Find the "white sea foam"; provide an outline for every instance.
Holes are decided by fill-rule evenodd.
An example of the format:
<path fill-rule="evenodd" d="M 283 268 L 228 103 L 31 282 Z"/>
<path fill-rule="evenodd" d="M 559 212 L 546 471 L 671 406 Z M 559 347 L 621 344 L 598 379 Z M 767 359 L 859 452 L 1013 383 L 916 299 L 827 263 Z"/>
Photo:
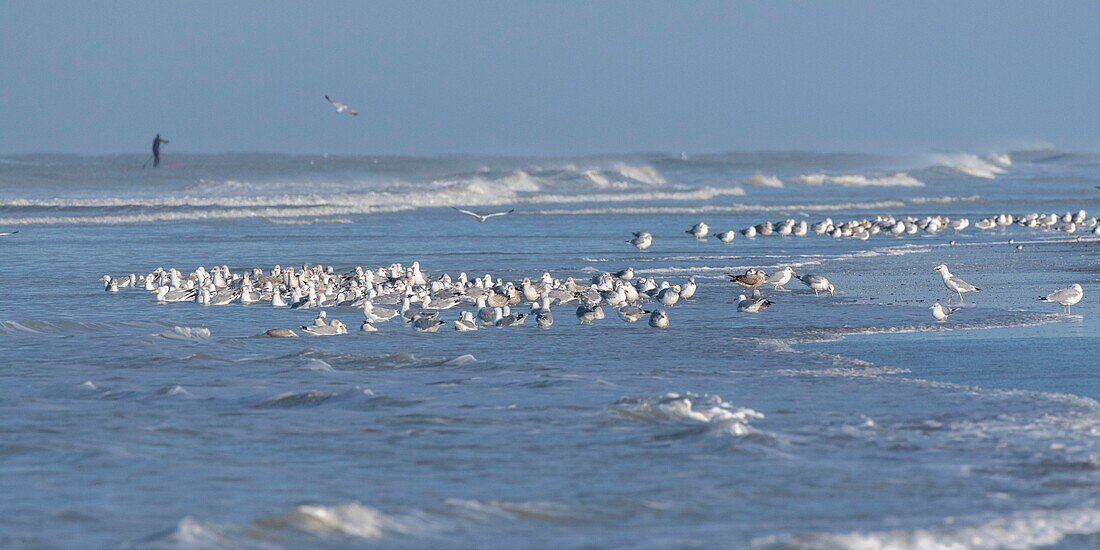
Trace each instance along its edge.
<path fill-rule="evenodd" d="M 936 155 L 933 160 L 940 165 L 960 173 L 973 177 L 984 179 L 994 179 L 1005 172 L 1007 167 L 1011 166 L 1011 158 L 1007 155 L 991 155 L 985 158 L 972 154 L 961 153 L 948 155 Z"/>
<path fill-rule="evenodd" d="M 748 422 L 752 420 L 765 418 L 763 414 L 748 408 L 737 408 L 715 395 L 706 395 L 669 393 L 659 398 L 622 399 L 611 408 L 613 414 L 623 418 L 647 422 L 701 425 L 726 433 L 739 436 L 746 435 L 753 431 Z"/>
<path fill-rule="evenodd" d="M 211 332 L 209 328 L 199 327 L 174 326 L 153 336 L 176 340 L 186 340 L 197 341 L 206 340 L 211 337 Z"/>
<path fill-rule="evenodd" d="M 350 224 L 354 222 L 347 218 L 341 218 L 323 218 L 301 219 L 290 218 L 288 219 L 272 219 L 270 218 L 262 220 L 266 223 L 278 225 L 304 225 L 327 224 Z"/>
<path fill-rule="evenodd" d="M 918 197 L 906 199 L 906 202 L 916 205 L 933 204 L 948 204 L 964 202 L 977 202 L 981 200 L 980 195 L 970 195 L 968 196 L 953 196 L 931 197 Z"/>
<path fill-rule="evenodd" d="M 328 195 L 298 195 L 201 198 L 181 197 L 118 199 L 53 199 L 41 201 L 40 206 L 57 203 L 53 208 L 77 209 L 70 215 L 34 215 L 0 218 L 0 225 L 8 226 L 36 224 L 115 224 L 226 219 L 261 218 L 270 223 L 281 218 L 312 218 L 314 223 L 331 220 L 339 222 L 339 216 L 360 215 L 403 211 L 426 207 L 463 206 L 502 206 L 506 205 L 690 201 L 703 201 L 725 196 L 742 196 L 746 193 L 740 188 L 704 188 L 674 191 L 637 191 L 633 192 L 517 195 L 514 188 L 502 189 L 474 182 L 460 187 L 445 187 L 437 190 L 400 193 L 392 192 Z M 108 203 L 113 207 L 149 207 L 156 211 L 136 213 L 80 213 L 81 209 L 106 207 Z"/>
<path fill-rule="evenodd" d="M 857 187 L 875 186 L 884 187 L 923 187 L 925 183 L 905 173 L 899 172 L 891 175 L 876 177 L 870 177 L 858 174 L 850 174 L 834 176 L 820 173 L 801 175 L 793 179 L 794 182 L 809 185 L 819 185 L 828 184 Z"/>
<path fill-rule="evenodd" d="M 562 504 L 550 502 L 518 502 L 495 500 L 484 501 L 450 498 L 444 502 L 450 508 L 449 513 L 465 516 L 475 520 L 483 520 L 489 518 L 517 519 L 558 523 L 588 520 L 589 515 L 586 510 L 581 510 Z"/>
<path fill-rule="evenodd" d="M 142 541 L 138 546 L 145 548 L 204 549 L 274 549 L 280 546 L 237 536 L 232 526 L 218 525 L 199 521 L 191 516 L 187 516 L 180 520 L 173 530 L 159 534 Z"/>
<path fill-rule="evenodd" d="M 287 518 L 294 527 L 306 532 L 323 535 L 334 534 L 365 539 L 374 539 L 393 534 L 409 534 L 414 530 L 411 526 L 374 508 L 357 503 L 350 503 L 333 506 L 307 505 L 298 506 Z"/>
<path fill-rule="evenodd" d="M 1088 535 L 1100 532 L 1100 511 L 1092 508 L 1030 511 L 988 519 L 976 518 L 963 524 L 953 519 L 941 526 L 907 530 L 838 533 L 809 533 L 763 537 L 752 540 L 754 548 L 825 548 L 871 550 L 880 549 L 1024 549 L 1057 544 L 1070 535 Z"/>
<path fill-rule="evenodd" d="M 529 214 L 554 215 L 593 215 L 616 214 L 695 214 L 757 212 L 824 212 L 896 208 L 903 207 L 905 202 L 894 200 L 886 201 L 803 204 L 748 204 L 681 206 L 598 207 L 590 208 L 564 209 L 547 209 L 523 212 Z"/>
<path fill-rule="evenodd" d="M 744 184 L 763 187 L 783 188 L 783 184 L 782 180 L 775 176 L 758 173 L 745 179 Z"/>

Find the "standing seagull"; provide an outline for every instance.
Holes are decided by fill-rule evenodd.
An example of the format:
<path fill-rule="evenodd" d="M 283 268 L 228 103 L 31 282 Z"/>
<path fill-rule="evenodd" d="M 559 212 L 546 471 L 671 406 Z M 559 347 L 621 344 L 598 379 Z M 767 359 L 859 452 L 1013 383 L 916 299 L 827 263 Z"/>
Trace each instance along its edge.
<path fill-rule="evenodd" d="M 359 113 L 348 105 L 334 100 L 325 94 L 325 99 L 335 108 L 338 113 L 345 113 L 356 117 Z"/>
<path fill-rule="evenodd" d="M 961 303 L 963 300 L 962 294 L 968 292 L 981 292 L 981 289 L 973 285 L 950 273 L 946 264 L 940 264 L 934 267 L 934 271 L 940 273 L 946 288 L 953 293 L 958 295 Z"/>
<path fill-rule="evenodd" d="M 451 208 L 459 212 L 475 218 L 480 222 L 483 223 L 491 217 L 505 216 L 514 212 L 515 210 L 513 209 L 506 211 L 497 212 L 485 214 L 480 214 L 470 211 L 453 207 Z"/>
<path fill-rule="evenodd" d="M 633 233 L 634 238 L 627 242 L 633 245 L 638 251 L 643 251 L 650 247 L 653 241 L 653 236 L 648 232 L 643 231 Z"/>
<path fill-rule="evenodd" d="M 699 222 L 690 229 L 685 232 L 690 234 L 699 240 L 705 240 L 705 239 L 709 232 L 709 226 L 704 222 Z"/>
<path fill-rule="evenodd" d="M 1072 305 L 1079 303 L 1083 297 L 1083 290 L 1080 284 L 1076 283 L 1069 287 L 1057 290 L 1050 294 L 1039 298 L 1042 302 L 1051 302 L 1060 304 L 1064 306 L 1066 315 L 1070 313 Z"/>
<path fill-rule="evenodd" d="M 827 292 L 831 295 L 835 295 L 835 287 L 826 277 L 814 274 L 806 274 L 795 277 L 814 291 L 815 295 L 817 295 L 821 292 Z"/>
<path fill-rule="evenodd" d="M 934 305 L 928 308 L 932 310 L 933 317 L 938 321 L 942 322 L 948 319 L 948 317 L 958 309 L 947 306 L 944 306 L 937 301 Z"/>

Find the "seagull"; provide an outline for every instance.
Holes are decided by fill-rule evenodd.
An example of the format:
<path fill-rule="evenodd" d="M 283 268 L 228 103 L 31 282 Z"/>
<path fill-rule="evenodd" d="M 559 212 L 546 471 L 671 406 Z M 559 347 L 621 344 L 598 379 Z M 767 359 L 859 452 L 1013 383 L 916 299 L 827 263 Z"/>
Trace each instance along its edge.
<path fill-rule="evenodd" d="M 478 327 L 472 312 L 465 311 L 460 314 L 460 318 L 454 321 L 454 327 L 456 331 L 460 332 L 477 331 Z"/>
<path fill-rule="evenodd" d="M 433 333 L 437 332 L 444 323 L 435 313 L 429 316 L 418 317 L 411 323 L 417 332 L 426 332 Z"/>
<path fill-rule="evenodd" d="M 794 274 L 794 270 L 788 266 L 781 270 L 772 274 L 765 279 L 766 283 L 772 284 L 775 290 L 785 290 L 784 285 L 788 283 Z"/>
<path fill-rule="evenodd" d="M 704 222 L 699 222 L 690 229 L 685 232 L 693 236 L 699 240 L 705 240 L 705 239 L 709 232 L 709 226 Z"/>
<path fill-rule="evenodd" d="M 522 326 L 527 318 L 528 314 L 524 313 L 518 313 L 505 316 L 496 322 L 496 327 L 501 327 Z"/>
<path fill-rule="evenodd" d="M 289 329 L 270 329 L 264 332 L 267 337 L 280 338 L 292 338 L 297 337 L 296 333 Z"/>
<path fill-rule="evenodd" d="M 650 247 L 653 241 L 653 236 L 648 232 L 643 231 L 633 233 L 634 238 L 626 242 L 633 245 L 638 251 L 643 251 Z"/>
<path fill-rule="evenodd" d="M 656 298 L 662 305 L 669 306 L 673 306 L 678 302 L 680 297 L 679 293 L 682 288 L 679 284 L 678 285 L 670 286 L 663 289 L 657 294 Z"/>
<path fill-rule="evenodd" d="M 817 295 L 821 292 L 827 292 L 831 295 L 835 295 L 835 287 L 825 276 L 810 274 L 798 276 L 795 277 L 814 291 L 815 295 Z"/>
<path fill-rule="evenodd" d="M 516 210 L 512 209 L 507 211 L 497 212 L 486 214 L 480 214 L 470 211 L 453 207 L 451 208 L 459 212 L 475 218 L 480 222 L 483 223 L 489 219 L 489 218 L 503 216 L 513 213 Z"/>
<path fill-rule="evenodd" d="M 730 281 L 746 288 L 754 289 L 760 286 L 766 279 L 766 272 L 750 268 L 742 275 L 727 275 Z"/>
<path fill-rule="evenodd" d="M 773 305 L 773 302 L 763 298 L 749 298 L 742 293 L 738 298 L 738 310 L 744 312 L 753 313 L 757 313 L 762 311 Z"/>
<path fill-rule="evenodd" d="M 20 231 L 13 231 L 9 232 L 6 232 L 0 233 L 0 237 L 3 237 L 13 235 L 18 233 Z"/>
<path fill-rule="evenodd" d="M 625 305 L 618 310 L 619 315 L 622 320 L 627 323 L 635 323 L 646 315 L 650 315 L 652 312 L 643 309 L 635 305 Z"/>
<path fill-rule="evenodd" d="M 736 231 L 729 231 L 721 232 L 716 234 L 716 236 L 720 242 L 728 244 L 734 240 L 736 235 Z"/>
<path fill-rule="evenodd" d="M 590 324 L 594 321 L 602 318 L 602 308 L 597 305 L 580 305 L 576 311 L 576 315 L 581 324 Z"/>
<path fill-rule="evenodd" d="M 334 320 L 326 326 L 304 325 L 300 327 L 302 331 L 312 336 L 322 336 L 346 334 L 347 330 L 346 326 L 340 320 Z"/>
<path fill-rule="evenodd" d="M 553 324 L 554 321 L 552 313 L 548 305 L 548 298 L 544 298 L 544 305 L 537 311 L 536 318 L 537 326 L 540 328 L 550 328 Z"/>
<path fill-rule="evenodd" d="M 958 294 L 961 303 L 963 293 L 970 292 L 981 292 L 981 289 L 970 284 L 955 275 L 951 274 L 946 264 L 938 264 L 933 270 L 941 274 L 945 287 L 953 293 Z"/>
<path fill-rule="evenodd" d="M 687 282 L 683 284 L 679 293 L 681 299 L 686 300 L 691 299 L 695 294 L 697 290 L 697 286 L 694 274 L 687 277 Z"/>
<path fill-rule="evenodd" d="M 649 320 L 649 325 L 654 328 L 661 329 L 667 329 L 669 326 L 669 316 L 667 312 L 663 310 L 655 310 L 652 314 Z"/>
<path fill-rule="evenodd" d="M 950 315 L 959 309 L 946 306 L 944 306 L 937 301 L 931 308 L 933 317 L 938 321 L 942 322 L 948 319 L 949 315 Z"/>
<path fill-rule="evenodd" d="M 1083 297 L 1083 290 L 1080 284 L 1075 283 L 1069 287 L 1057 290 L 1045 296 L 1038 298 L 1044 302 L 1051 302 L 1060 304 L 1065 307 L 1065 313 L 1069 314 L 1071 310 L 1071 306 L 1080 302 Z"/>
<path fill-rule="evenodd" d="M 327 95 L 324 95 L 325 99 L 335 108 L 338 113 L 344 113 L 348 114 L 352 116 L 356 116 L 359 114 L 348 105 L 339 102 L 334 100 Z"/>

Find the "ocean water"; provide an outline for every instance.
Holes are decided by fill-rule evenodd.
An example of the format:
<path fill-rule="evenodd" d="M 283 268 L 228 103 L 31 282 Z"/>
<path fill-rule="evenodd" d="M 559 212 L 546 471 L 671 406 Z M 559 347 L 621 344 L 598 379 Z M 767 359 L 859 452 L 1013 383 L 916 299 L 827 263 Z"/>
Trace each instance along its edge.
<path fill-rule="evenodd" d="M 701 220 L 717 231 L 785 218 L 838 221 L 882 214 L 967 216 L 1100 210 L 1100 155 L 1020 150 L 999 156 L 746 153 L 681 157 L 655 154 L 560 159 L 455 157 L 427 158 L 248 155 L 170 155 L 160 169 L 140 169 L 144 157 L 0 156 L 0 231 L 20 231 L 0 240 L 0 546 L 13 547 L 262 548 L 295 547 L 492 547 L 1029 548 L 1100 547 L 1100 242 L 1086 230 L 1073 235 L 1018 227 L 858 240 L 817 236 L 695 241 L 684 230 Z M 233 270 L 317 262 L 343 270 L 417 260 L 428 274 L 587 277 L 633 265 L 639 274 L 677 283 L 694 274 L 700 285 L 695 299 L 670 308 L 669 331 L 622 323 L 614 314 L 588 327 L 576 323 L 573 304 L 555 308 L 556 325 L 453 333 L 449 324 L 439 334 L 420 334 L 391 321 L 374 334 L 357 333 L 361 311 L 329 308 L 353 333 L 331 338 L 270 339 L 263 331 L 308 324 L 317 311 L 275 309 L 263 304 L 205 307 L 192 303 L 160 305 L 143 289 L 104 293 L 99 277 L 226 264 Z M 815 296 L 796 281 L 768 295 L 776 304 L 759 315 L 738 313 L 728 272 L 785 266 L 830 277 L 838 295 Z M 940 262 L 982 289 L 945 323 L 934 323 L 927 307 L 948 296 L 932 267 Z M 1078 281 L 1086 296 L 1070 315 L 1036 297 Z M 447 208 L 516 209 L 515 214 L 480 224 Z M 654 233 L 653 248 L 640 253 L 624 242 L 638 229 Z"/>

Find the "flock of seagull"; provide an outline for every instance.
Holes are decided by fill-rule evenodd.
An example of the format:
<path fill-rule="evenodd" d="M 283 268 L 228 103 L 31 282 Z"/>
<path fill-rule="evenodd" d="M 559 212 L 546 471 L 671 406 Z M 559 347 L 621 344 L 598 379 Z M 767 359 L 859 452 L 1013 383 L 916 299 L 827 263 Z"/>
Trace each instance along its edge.
<path fill-rule="evenodd" d="M 745 238 L 753 239 L 759 236 L 785 236 L 804 237 L 811 233 L 816 235 L 864 240 L 876 235 L 891 235 L 897 237 L 919 235 L 935 235 L 947 229 L 959 233 L 973 226 L 983 232 L 1015 226 L 1036 230 L 1059 231 L 1066 234 L 1089 232 L 1100 237 L 1100 223 L 1096 217 L 1089 217 L 1087 211 L 1082 209 L 1076 212 L 1054 213 L 1040 213 L 1034 212 L 1022 215 L 1003 213 L 983 218 L 972 224 L 966 217 L 952 218 L 943 215 L 894 217 L 890 215 L 879 215 L 872 218 L 867 218 L 838 221 L 828 218 L 811 225 L 808 221 L 788 218 L 778 222 L 766 221 L 738 230 L 728 230 L 712 234 L 721 242 L 728 244 L 735 240 L 739 232 Z M 645 231 L 633 233 L 633 238 L 627 242 L 640 251 L 646 251 L 653 243 L 653 235 Z M 702 221 L 684 231 L 702 242 L 712 233 L 710 226 Z"/>
<path fill-rule="evenodd" d="M 464 272 L 454 277 L 446 273 L 433 278 L 422 272 L 418 261 L 405 268 L 400 263 L 374 269 L 357 268 L 338 274 L 332 266 L 273 267 L 269 272 L 258 268 L 234 273 L 227 266 L 201 267 L 185 274 L 176 268 L 159 268 L 145 275 L 132 274 L 121 277 L 102 276 L 105 290 L 113 293 L 125 289 L 143 289 L 153 294 L 158 303 L 190 302 L 208 306 L 223 306 L 233 304 L 268 304 L 275 308 L 321 309 L 312 324 L 300 326 L 298 330 L 311 337 L 347 334 L 348 325 L 336 319 L 329 319 L 326 308 L 352 308 L 363 313 L 360 331 L 377 332 L 376 324 L 396 319 L 420 332 L 437 332 L 447 323 L 440 312 L 456 308 L 463 310 L 451 324 L 456 332 L 475 331 L 483 327 L 520 327 L 532 316 L 539 328 L 549 328 L 555 323 L 552 307 L 576 303 L 576 319 L 584 325 L 606 318 L 605 307 L 616 311 L 623 322 L 634 323 L 647 318 L 649 326 L 663 330 L 671 326 L 666 309 L 646 309 L 651 303 L 667 308 L 694 297 L 697 288 L 694 275 L 679 284 L 636 276 L 632 267 L 613 274 L 607 271 L 582 282 L 573 278 L 557 279 L 546 272 L 534 279 L 526 278 L 514 283 L 491 275 L 471 278 Z M 270 337 L 298 337 L 294 329 L 278 328 L 264 332 Z"/>
<path fill-rule="evenodd" d="M 400 263 L 368 270 L 360 266 L 339 275 L 332 266 L 274 267 L 266 272 L 259 268 L 235 273 L 224 265 L 207 269 L 201 266 L 186 274 L 174 268 L 159 268 L 143 276 L 101 277 L 106 291 L 115 292 L 125 288 L 143 289 L 154 294 L 158 303 L 192 302 L 208 306 L 267 303 L 276 308 L 320 308 L 312 324 L 298 327 L 307 336 L 345 335 L 349 329 L 343 321 L 328 318 L 326 308 L 353 308 L 362 312 L 361 332 L 377 332 L 376 324 L 396 318 L 419 332 L 437 332 L 447 324 L 440 312 L 455 308 L 464 309 L 451 323 L 456 332 L 475 331 L 482 327 L 519 327 L 533 316 L 539 328 L 549 328 L 555 323 L 551 307 L 576 303 L 576 317 L 582 325 L 605 319 L 605 307 L 615 310 L 623 322 L 634 323 L 646 318 L 650 327 L 666 330 L 671 324 L 668 309 L 695 296 L 697 288 L 695 275 L 678 284 L 637 276 L 631 266 L 616 273 L 604 272 L 585 281 L 572 278 L 556 279 L 548 271 L 535 278 L 510 281 L 488 275 L 471 278 L 464 272 L 452 278 L 447 272 L 430 278 L 415 261 L 406 269 Z M 895 235 L 935 234 L 947 228 L 959 232 L 971 225 L 966 218 L 950 219 L 945 216 L 907 217 L 877 216 L 873 219 L 850 220 L 836 224 L 830 217 L 811 226 L 807 221 L 788 219 L 778 223 L 764 222 L 739 231 L 747 237 L 775 235 L 805 236 L 809 233 L 863 239 L 884 232 Z M 763 312 L 775 303 L 761 295 L 762 287 L 781 292 L 793 279 L 802 283 L 816 295 L 837 293 L 834 284 L 821 274 L 797 274 L 789 265 L 771 273 L 753 267 L 740 274 L 727 275 L 730 282 L 745 290 L 736 300 L 738 312 L 751 313 Z M 1080 226 L 1100 235 L 1100 225 L 1083 210 L 1061 214 L 998 215 L 980 220 L 974 226 L 984 230 L 1015 225 L 1036 229 L 1054 229 L 1072 234 Z M 951 305 L 951 298 L 958 297 L 960 306 L 966 293 L 982 291 L 951 272 L 945 263 L 933 267 L 950 293 L 947 303 L 936 302 L 930 309 L 936 321 L 945 321 L 960 307 Z M 1040 301 L 1061 304 L 1067 314 L 1083 297 L 1083 288 L 1078 283 L 1041 297 Z M 636 232 L 629 243 L 643 251 L 653 244 L 652 233 Z M 700 240 L 710 235 L 707 223 L 699 222 L 686 232 Z M 478 213 L 455 208 L 481 222 L 513 212 Z M 265 331 L 270 337 L 298 337 L 294 329 L 278 328 Z M 734 239 L 735 231 L 717 233 L 718 240 L 728 243 Z"/>
<path fill-rule="evenodd" d="M 329 319 L 326 308 L 352 308 L 363 313 L 360 332 L 377 332 L 376 324 L 396 319 L 419 332 L 437 332 L 447 324 L 440 312 L 456 308 L 463 309 L 451 324 L 457 332 L 475 331 L 482 327 L 520 327 L 532 316 L 539 328 L 550 328 L 554 323 L 552 307 L 576 303 L 575 316 L 582 325 L 605 319 L 605 307 L 615 310 L 622 321 L 632 324 L 647 318 L 650 327 L 667 330 L 671 322 L 667 309 L 695 297 L 697 286 L 694 274 L 680 284 L 637 276 L 631 266 L 616 273 L 604 272 L 586 281 L 554 278 L 549 272 L 514 283 L 488 274 L 470 279 L 464 271 L 453 278 L 448 273 L 429 278 L 415 261 L 407 269 L 400 264 L 372 269 L 357 267 L 339 275 L 332 266 L 273 267 L 269 272 L 258 268 L 233 273 L 227 266 L 200 267 L 186 274 L 174 268 L 158 268 L 143 276 L 132 273 L 123 277 L 102 276 L 105 291 L 117 294 L 121 289 L 143 289 L 153 294 L 158 303 L 190 302 L 208 306 L 267 304 L 276 308 L 321 309 L 312 324 L 299 326 L 299 330 L 310 337 L 348 334 L 348 326 L 338 319 Z M 749 293 L 737 296 L 737 311 L 758 314 L 774 304 L 760 293 L 763 287 L 780 292 L 795 279 L 817 294 L 835 295 L 836 288 L 824 275 L 798 274 L 789 266 L 769 274 L 761 269 L 750 268 L 741 274 L 728 274 L 729 281 Z M 940 274 L 945 287 L 962 302 L 963 294 L 982 290 L 951 273 L 946 264 L 937 265 L 933 271 Z M 1067 312 L 1084 297 L 1082 286 L 1076 284 L 1041 297 L 1041 301 L 1061 304 Z M 944 321 L 959 308 L 937 302 L 931 308 L 934 319 Z M 294 329 L 276 328 L 264 332 L 269 337 L 298 337 Z"/>

